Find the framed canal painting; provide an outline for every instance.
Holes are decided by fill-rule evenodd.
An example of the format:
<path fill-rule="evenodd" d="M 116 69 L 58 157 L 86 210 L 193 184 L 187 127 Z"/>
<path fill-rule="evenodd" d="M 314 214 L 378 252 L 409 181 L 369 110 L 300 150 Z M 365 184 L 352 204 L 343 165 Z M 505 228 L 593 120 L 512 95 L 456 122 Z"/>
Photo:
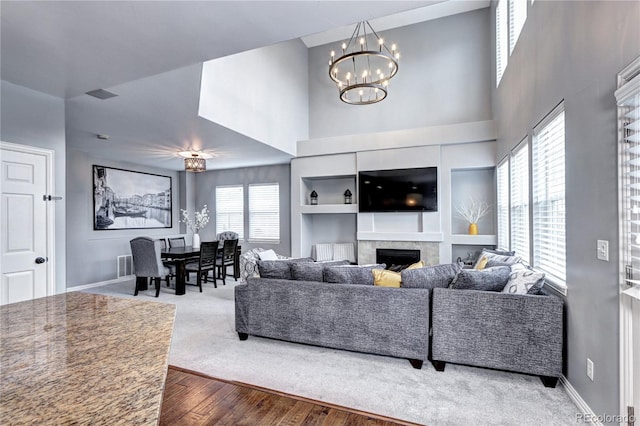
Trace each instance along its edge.
<path fill-rule="evenodd" d="M 171 177 L 96 165 L 93 165 L 94 213 L 94 230 L 106 230 L 156 228 L 172 228 L 172 182 Z"/>

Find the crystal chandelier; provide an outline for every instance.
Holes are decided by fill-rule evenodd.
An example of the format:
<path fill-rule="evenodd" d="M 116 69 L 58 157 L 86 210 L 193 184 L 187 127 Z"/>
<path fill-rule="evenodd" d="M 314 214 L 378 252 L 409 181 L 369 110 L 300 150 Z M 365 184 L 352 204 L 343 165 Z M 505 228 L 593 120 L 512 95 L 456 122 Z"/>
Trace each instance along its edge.
<path fill-rule="evenodd" d="M 332 50 L 329 65 L 329 76 L 336 83 L 341 101 L 355 105 L 364 105 L 378 102 L 387 97 L 388 81 L 396 75 L 398 68 L 398 62 L 400 55 L 394 43 L 390 49 L 373 29 L 368 21 L 358 23 L 350 39 L 342 44 L 342 54 L 336 58 L 336 52 Z"/>

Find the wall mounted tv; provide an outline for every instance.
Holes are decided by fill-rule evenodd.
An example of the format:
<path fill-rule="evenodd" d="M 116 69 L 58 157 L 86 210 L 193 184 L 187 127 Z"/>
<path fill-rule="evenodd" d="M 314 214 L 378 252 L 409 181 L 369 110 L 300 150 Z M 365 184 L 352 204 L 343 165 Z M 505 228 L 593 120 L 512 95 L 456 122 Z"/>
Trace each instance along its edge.
<path fill-rule="evenodd" d="M 359 185 L 358 200 L 359 212 L 391 212 L 414 211 L 425 211 L 434 212 L 438 210 L 437 195 L 437 167 L 427 167 L 425 168 L 417 168 L 371 171 L 359 171 L 358 176 Z"/>

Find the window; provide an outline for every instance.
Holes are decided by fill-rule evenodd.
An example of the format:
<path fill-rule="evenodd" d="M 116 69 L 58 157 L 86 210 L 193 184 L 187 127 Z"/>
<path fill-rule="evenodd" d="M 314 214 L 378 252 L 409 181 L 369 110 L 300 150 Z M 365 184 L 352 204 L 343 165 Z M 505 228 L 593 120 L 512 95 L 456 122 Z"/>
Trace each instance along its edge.
<path fill-rule="evenodd" d="M 497 222 L 498 244 L 498 248 L 503 249 L 509 249 L 509 191 L 509 160 L 507 156 L 497 167 Z"/>
<path fill-rule="evenodd" d="M 508 10 L 509 16 L 509 54 L 512 54 L 527 17 L 527 0 L 509 0 Z"/>
<path fill-rule="evenodd" d="M 232 186 L 216 186 L 216 233 L 220 233 L 226 231 L 233 231 L 239 234 L 239 239 L 244 239 L 244 194 L 242 185 L 236 185 Z"/>
<path fill-rule="evenodd" d="M 529 236 L 529 161 L 528 144 L 525 138 L 513 152 L 510 162 L 510 175 L 511 179 L 510 186 L 510 217 L 511 243 L 510 248 L 515 251 L 525 262 L 530 263 Z"/>
<path fill-rule="evenodd" d="M 533 207 L 533 266 L 545 272 L 553 282 L 564 285 L 566 278 L 565 207 L 565 137 L 564 112 L 562 104 L 539 124 L 534 130 L 534 135 L 532 145 L 532 185 Z"/>
<path fill-rule="evenodd" d="M 507 21 L 508 17 L 507 8 L 507 0 L 499 0 L 499 1 L 496 7 L 496 87 L 498 87 L 508 62 L 508 55 L 507 48 L 508 42 Z"/>
<path fill-rule="evenodd" d="M 280 240 L 280 221 L 279 206 L 280 202 L 279 191 L 279 183 L 272 184 L 261 184 L 249 185 L 249 240 L 274 241 Z"/>

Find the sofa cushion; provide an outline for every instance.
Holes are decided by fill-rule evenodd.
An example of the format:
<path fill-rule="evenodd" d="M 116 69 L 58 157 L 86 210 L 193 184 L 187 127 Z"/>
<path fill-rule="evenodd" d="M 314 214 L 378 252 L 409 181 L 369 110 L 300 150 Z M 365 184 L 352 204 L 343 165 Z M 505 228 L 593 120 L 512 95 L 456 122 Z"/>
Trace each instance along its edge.
<path fill-rule="evenodd" d="M 511 272 L 511 268 L 507 266 L 498 266 L 500 267 L 487 268 L 482 270 L 468 269 L 463 269 L 457 274 L 450 287 L 454 289 L 464 289 L 499 292 L 503 289 L 509 280 Z"/>
<path fill-rule="evenodd" d="M 543 287 L 545 280 L 545 273 L 535 271 L 520 264 L 515 264 L 511 269 L 511 273 L 508 281 L 502 291 L 503 293 L 520 294 L 539 294 Z"/>
<path fill-rule="evenodd" d="M 438 287 L 444 288 L 448 287 L 461 268 L 456 262 L 451 264 L 446 264 L 430 266 L 414 269 L 406 269 L 401 272 L 401 287 L 408 288 L 423 288 L 430 289 Z"/>
<path fill-rule="evenodd" d="M 323 270 L 325 266 L 331 265 L 335 266 L 348 265 L 350 261 L 344 260 L 340 261 L 316 262 L 292 262 L 290 266 L 291 274 L 291 279 L 301 281 L 314 281 L 323 282 Z"/>
<path fill-rule="evenodd" d="M 260 277 L 265 278 L 286 279 L 290 280 L 291 278 L 290 266 L 294 263 L 305 262 L 311 262 L 314 260 L 310 258 L 297 258 L 295 259 L 264 260 L 258 260 L 257 263 Z"/>
<path fill-rule="evenodd" d="M 373 285 L 374 283 L 372 269 L 383 269 L 387 266 L 384 264 L 374 264 L 372 265 L 355 265 L 333 266 L 325 267 L 323 272 L 324 274 L 324 281 L 330 283 L 345 283 L 356 284 Z"/>

